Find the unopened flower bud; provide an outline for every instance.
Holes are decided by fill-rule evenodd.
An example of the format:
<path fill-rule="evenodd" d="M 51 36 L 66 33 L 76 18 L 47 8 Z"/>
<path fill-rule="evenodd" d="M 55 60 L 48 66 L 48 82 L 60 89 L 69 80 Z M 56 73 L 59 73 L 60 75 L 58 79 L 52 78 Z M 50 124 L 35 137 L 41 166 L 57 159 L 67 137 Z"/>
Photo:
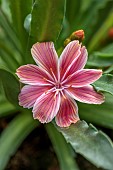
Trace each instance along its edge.
<path fill-rule="evenodd" d="M 77 40 L 82 41 L 84 38 L 84 31 L 83 30 L 79 30 L 74 32 L 73 32 L 70 37 L 71 40 Z"/>

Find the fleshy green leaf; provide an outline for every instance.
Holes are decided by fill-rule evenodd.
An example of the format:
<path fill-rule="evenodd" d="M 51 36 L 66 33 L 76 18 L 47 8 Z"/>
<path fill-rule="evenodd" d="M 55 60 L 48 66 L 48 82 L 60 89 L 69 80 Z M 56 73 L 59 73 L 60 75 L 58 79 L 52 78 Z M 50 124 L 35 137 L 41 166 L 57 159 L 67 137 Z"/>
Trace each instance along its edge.
<path fill-rule="evenodd" d="M 57 39 L 60 32 L 62 28 L 62 24 L 64 16 L 65 8 L 65 0 L 56 0 L 58 1 L 52 0 L 46 0 L 48 1 L 42 0 L 36 0 L 33 6 L 32 14 L 31 27 L 30 35 L 33 39 L 33 43 L 37 41 L 55 41 Z"/>
<path fill-rule="evenodd" d="M 4 38 L 8 39 L 7 40 L 6 43 L 9 42 L 9 46 L 11 46 L 12 44 L 13 48 L 16 48 L 13 50 L 17 50 L 21 55 L 21 46 L 17 36 L 13 28 L 11 23 L 9 21 L 6 15 L 2 9 L 0 7 L 0 27 L 2 28 L 1 31 L 2 31 L 0 35 L 0 39 L 2 37 L 1 41 L 4 42 Z"/>
<path fill-rule="evenodd" d="M 108 69 L 103 72 L 107 74 L 113 71 L 113 63 Z"/>
<path fill-rule="evenodd" d="M 12 20 L 14 28 L 17 34 L 19 39 L 20 39 L 22 45 L 22 49 L 23 47 L 25 51 L 26 50 L 27 40 L 27 36 L 29 35 L 27 35 L 25 30 L 24 27 L 24 21 L 26 16 L 31 12 L 32 4 L 32 0 L 20 0 L 16 1 L 12 0 L 8 0 L 9 4 L 12 17 Z"/>
<path fill-rule="evenodd" d="M 77 153 L 79 153 L 89 160 L 95 165 L 98 167 L 100 167 L 111 170 L 113 166 L 113 145 L 110 139 L 102 132 L 97 130 L 94 126 L 90 124 L 88 127 L 88 124 L 86 122 L 82 121 L 78 121 L 77 123 L 72 125 L 68 128 L 61 128 L 57 127 L 59 131 L 63 134 L 66 140 L 70 143 Z"/>
<path fill-rule="evenodd" d="M 50 124 L 47 124 L 46 127 L 46 129 L 50 138 L 56 153 L 60 164 L 60 169 L 63 170 L 67 170 L 65 169 L 72 170 L 79 170 L 79 169 L 73 157 L 71 149 L 69 145 L 69 143 L 68 145 L 64 138 L 61 134 L 61 133 L 58 132 L 54 126 L 55 125 Z"/>
<path fill-rule="evenodd" d="M 1 8 L 4 12 L 9 20 L 11 20 L 11 16 L 9 7 L 8 0 L 1 0 L 1 5 L 0 3 L 1 7 Z"/>
<path fill-rule="evenodd" d="M 89 53 L 90 52 L 97 48 L 99 48 L 100 44 L 101 44 L 101 40 L 106 36 L 108 31 L 112 26 L 113 24 L 112 25 L 113 15 L 113 10 L 110 11 L 112 12 L 110 12 L 108 17 L 106 19 L 102 25 L 101 23 L 101 26 L 94 35 L 90 41 L 88 48 Z M 111 2 L 113 3 L 112 0 Z"/>
<path fill-rule="evenodd" d="M 1 40 L 0 43 L 0 50 L 1 48 L 0 53 L 0 62 L 1 66 L 2 64 L 7 66 L 8 69 L 12 71 L 15 71 L 16 68 L 19 67 L 19 60 L 18 62 L 19 57 L 17 53 L 15 56 L 15 50 L 14 52 L 13 48 L 11 48 L 8 42 L 5 42 Z"/>
<path fill-rule="evenodd" d="M 88 66 L 93 66 L 101 68 L 102 67 L 107 67 L 112 65 L 113 63 L 113 58 L 111 57 L 108 58 L 108 56 L 106 57 L 101 57 L 98 55 L 95 54 L 97 53 L 94 53 L 91 55 L 90 56 L 87 63 Z M 101 54 L 102 56 L 102 53 Z"/>
<path fill-rule="evenodd" d="M 88 43 L 90 47 L 91 42 L 90 44 L 93 34 L 94 36 L 94 37 L 98 39 L 98 36 L 95 36 L 95 32 L 103 25 L 104 20 L 108 17 L 110 10 L 112 7 L 112 2 L 113 4 L 112 0 L 92 0 L 88 5 L 86 9 L 85 10 L 81 10 L 81 11 L 78 16 L 79 19 L 77 20 L 80 22 L 76 23 L 75 24 L 75 28 L 80 29 L 84 29 L 86 37 L 85 35 L 85 43 Z M 96 46 L 98 44 L 98 40 L 97 42 Z M 87 3 L 86 1 L 83 3 Z M 81 6 L 83 9 L 82 5 Z M 109 27 L 105 28 L 106 29 Z"/>
<path fill-rule="evenodd" d="M 4 90 L 5 94 L 7 98 L 11 103 L 17 105 L 18 107 L 18 95 L 20 90 L 20 86 L 18 81 L 15 77 L 14 75 L 7 71 L 2 69 L 0 69 L 0 73 L 1 77 L 0 75 L 0 80 L 2 83 Z"/>
<path fill-rule="evenodd" d="M 103 104 L 99 105 L 93 105 L 81 103 L 78 103 L 79 113 L 81 119 L 91 123 L 94 123 L 100 126 L 102 126 L 108 128 L 113 129 L 113 96 L 108 93 L 106 94 L 105 95 L 105 100 L 106 100 Z"/>
<path fill-rule="evenodd" d="M 95 55 L 102 57 L 113 57 L 113 43 L 112 43 L 108 45 L 102 49 L 97 52 L 95 52 Z"/>
<path fill-rule="evenodd" d="M 28 113 L 19 114 L 21 115 L 17 116 L 14 120 L 13 119 L 7 127 L 3 132 L 1 135 L 0 142 L 0 170 L 4 170 L 4 169 L 8 162 L 11 156 L 13 156 L 13 155 L 22 142 L 31 131 L 38 126 L 38 125 L 37 121 L 34 121 L 31 114 L 27 112 Z"/>
<path fill-rule="evenodd" d="M 95 66 L 100 68 L 101 67 L 107 67 L 113 65 L 113 43 L 111 43 L 111 44 L 98 51 L 93 52 L 89 57 L 87 64 L 87 65 L 91 66 Z"/>
<path fill-rule="evenodd" d="M 113 75 L 107 74 L 104 75 L 98 80 L 93 84 L 97 91 L 104 91 L 109 93 L 113 95 Z"/>
<path fill-rule="evenodd" d="M 78 17 L 78 13 L 79 14 L 82 3 L 82 1 L 80 0 L 75 1 L 77 0 L 67 0 L 66 7 L 66 17 L 70 25 L 70 28 L 72 32 L 73 30 L 73 24 L 74 26 Z"/>
<path fill-rule="evenodd" d="M 13 107 L 15 106 L 10 103 L 6 101 L 5 101 L 1 103 L 0 101 L 0 117 L 7 116 L 7 115 L 15 113 L 17 110 L 17 108 Z"/>

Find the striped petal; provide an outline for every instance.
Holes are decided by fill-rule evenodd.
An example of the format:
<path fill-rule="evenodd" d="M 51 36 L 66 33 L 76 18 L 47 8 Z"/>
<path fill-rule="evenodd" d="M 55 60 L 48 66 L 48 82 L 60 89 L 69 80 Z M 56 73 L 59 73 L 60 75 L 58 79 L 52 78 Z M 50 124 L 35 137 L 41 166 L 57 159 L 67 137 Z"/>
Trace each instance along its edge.
<path fill-rule="evenodd" d="M 56 116 L 55 120 L 57 125 L 61 127 L 67 127 L 71 125 L 71 123 L 75 123 L 79 120 L 78 113 L 78 108 L 76 102 L 68 96 L 67 95 L 66 99 L 62 97 L 61 102 L 61 104 L 57 115 Z"/>
<path fill-rule="evenodd" d="M 101 93 L 97 93 L 91 85 L 87 85 L 89 86 L 79 87 L 81 88 L 75 88 L 71 87 L 68 89 L 67 90 L 68 94 L 76 100 L 77 100 L 84 103 L 93 104 L 100 104 L 104 102 L 104 97 Z"/>
<path fill-rule="evenodd" d="M 42 69 L 35 65 L 29 64 L 27 65 L 25 65 L 18 68 L 16 73 L 18 77 L 19 77 L 21 82 L 26 84 L 35 85 L 51 85 L 51 83 L 47 83 L 49 82 L 46 80 L 51 80 L 51 77 Z"/>
<path fill-rule="evenodd" d="M 62 84 L 74 87 L 80 87 L 88 85 L 94 82 L 99 79 L 102 75 L 102 70 L 90 69 L 84 69 L 80 70 L 76 72 L 68 77 L 67 78 L 63 83 L 62 81 Z"/>
<path fill-rule="evenodd" d="M 81 44 L 80 46 L 79 41 L 73 41 L 69 43 L 65 48 L 60 57 L 59 65 L 60 69 L 60 74 L 61 80 L 63 80 L 65 76 L 65 75 L 75 61 L 79 56 L 81 52 L 80 53 Z"/>
<path fill-rule="evenodd" d="M 25 108 L 29 108 L 33 107 L 34 104 L 39 96 L 40 96 L 45 92 L 51 88 L 47 86 L 38 86 L 26 85 L 21 89 L 21 93 L 19 95 L 19 105 L 24 107 Z"/>
<path fill-rule="evenodd" d="M 34 119 L 38 119 L 41 123 L 47 123 L 51 121 L 52 121 L 52 120 L 56 115 L 59 109 L 60 105 L 60 95 L 58 92 L 58 96 L 57 94 L 55 98 L 55 93 L 53 92 L 49 92 L 51 93 L 46 93 L 45 95 L 45 93 L 40 96 L 35 103 L 33 109 L 33 115 Z"/>
<path fill-rule="evenodd" d="M 80 50 L 81 52 L 81 53 L 77 59 L 76 61 L 75 59 L 75 61 L 65 75 L 65 77 L 67 77 L 72 74 L 79 70 L 83 69 L 87 61 L 87 58 L 88 54 L 86 49 L 84 45 Z"/>
<path fill-rule="evenodd" d="M 86 50 L 85 46 L 83 46 L 80 51 L 81 51 L 81 54 L 80 55 L 71 68 L 70 72 L 71 70 L 71 74 L 79 70 L 83 69 L 86 64 L 88 55 L 87 48 Z"/>
<path fill-rule="evenodd" d="M 58 78 L 58 57 L 56 51 L 54 47 L 54 44 L 51 42 L 44 42 L 42 43 L 38 43 L 34 44 L 31 50 L 32 55 L 36 63 L 45 69 L 50 73 L 50 75 L 54 76 L 54 78 Z"/>

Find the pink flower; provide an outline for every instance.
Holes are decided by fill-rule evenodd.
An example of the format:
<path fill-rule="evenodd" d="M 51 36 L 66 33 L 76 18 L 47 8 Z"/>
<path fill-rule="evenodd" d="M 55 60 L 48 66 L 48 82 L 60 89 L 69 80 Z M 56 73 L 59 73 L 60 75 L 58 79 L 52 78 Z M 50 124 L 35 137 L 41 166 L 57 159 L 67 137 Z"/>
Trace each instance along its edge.
<path fill-rule="evenodd" d="M 103 71 L 94 69 L 83 69 L 86 63 L 87 59 L 87 51 L 85 47 L 80 45 L 78 41 L 72 41 L 66 46 L 59 59 L 55 50 L 53 42 L 48 42 L 38 43 L 34 44 L 31 50 L 32 55 L 35 61 L 38 66 L 30 64 L 22 66 L 17 69 L 17 74 L 21 82 L 27 84 L 23 87 L 19 96 L 19 104 L 25 108 L 29 108 L 33 107 L 33 111 L 32 109 L 34 119 L 38 119 L 40 122 L 45 123 L 51 122 L 53 118 L 55 118 L 56 124 L 61 127 L 65 127 L 70 126 L 71 123 L 75 123 L 79 120 L 78 113 L 78 108 L 75 100 L 85 103 L 94 104 L 100 104 L 104 102 L 104 96 L 101 94 L 96 92 L 90 84 L 94 82 L 101 77 Z"/>

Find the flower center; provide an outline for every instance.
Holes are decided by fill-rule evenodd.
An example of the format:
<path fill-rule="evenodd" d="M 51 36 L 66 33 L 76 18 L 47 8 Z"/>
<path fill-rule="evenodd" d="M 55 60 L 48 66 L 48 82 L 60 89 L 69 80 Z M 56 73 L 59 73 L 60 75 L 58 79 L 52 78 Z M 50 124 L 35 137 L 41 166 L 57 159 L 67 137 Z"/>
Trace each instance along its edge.
<path fill-rule="evenodd" d="M 45 93 L 55 92 L 54 93 L 54 100 L 59 93 L 64 97 L 62 98 L 66 99 L 64 92 L 64 89 L 67 87 L 63 87 L 61 83 L 57 81 L 54 85 L 52 89 L 51 87 L 51 89 L 46 91 Z"/>
<path fill-rule="evenodd" d="M 56 89 L 62 89 L 62 87 L 60 83 L 61 82 L 57 82 L 55 85 Z"/>
<path fill-rule="evenodd" d="M 54 89 L 55 94 L 54 98 L 57 97 L 55 96 L 59 94 L 57 93 L 61 93 L 62 96 L 66 99 L 65 95 L 64 94 L 64 90 L 63 92 L 64 88 L 61 84 L 62 83 L 58 82 L 55 84 L 55 91 Z"/>

